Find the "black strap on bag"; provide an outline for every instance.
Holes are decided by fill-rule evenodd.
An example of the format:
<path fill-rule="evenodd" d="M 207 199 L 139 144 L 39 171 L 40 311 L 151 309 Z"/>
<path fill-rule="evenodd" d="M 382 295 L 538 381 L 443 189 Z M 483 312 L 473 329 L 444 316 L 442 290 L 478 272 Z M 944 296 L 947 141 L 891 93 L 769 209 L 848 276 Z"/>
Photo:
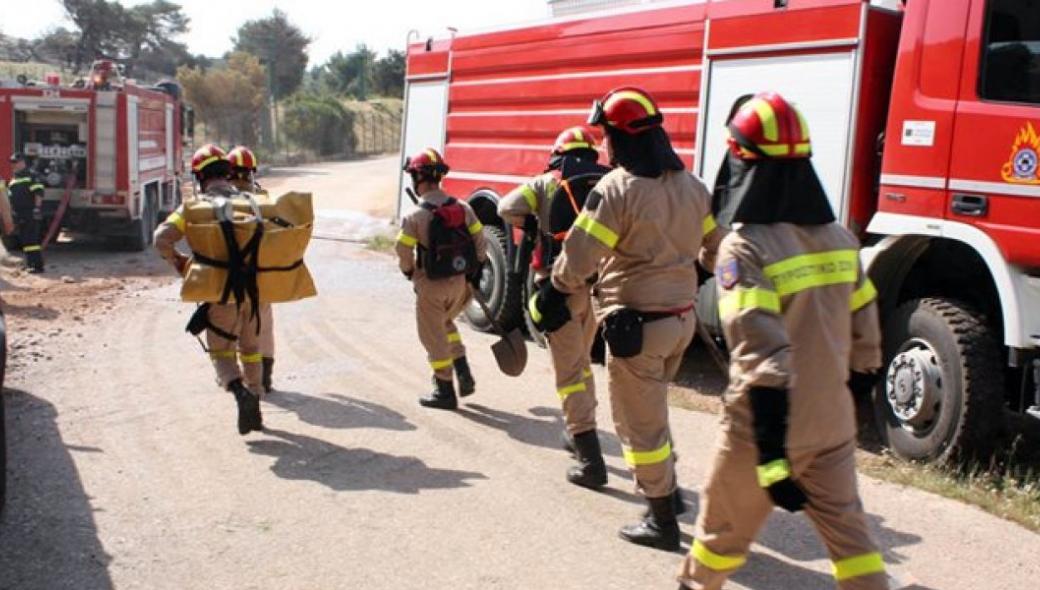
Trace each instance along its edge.
<path fill-rule="evenodd" d="M 210 330 L 226 340 L 233 342 L 238 340 L 237 336 L 226 331 L 216 326 L 210 321 L 209 316 L 210 303 L 204 303 L 197 306 L 195 311 L 190 318 L 185 330 L 196 337 L 204 351 L 209 353 L 209 350 L 201 340 L 200 335 L 203 331 Z"/>

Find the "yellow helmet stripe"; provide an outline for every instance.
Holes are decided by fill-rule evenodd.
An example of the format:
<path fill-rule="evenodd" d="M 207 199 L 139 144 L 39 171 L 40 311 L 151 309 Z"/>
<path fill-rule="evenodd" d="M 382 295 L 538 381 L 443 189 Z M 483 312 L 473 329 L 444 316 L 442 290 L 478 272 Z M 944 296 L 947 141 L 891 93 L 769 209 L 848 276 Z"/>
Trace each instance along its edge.
<path fill-rule="evenodd" d="M 586 142 L 582 141 L 578 141 L 561 145 L 560 150 L 564 152 L 576 149 L 584 148 L 587 149 L 595 149 L 592 145 Z"/>
<path fill-rule="evenodd" d="M 772 106 L 765 99 L 754 99 L 750 105 L 754 108 L 759 117 L 763 128 L 763 132 L 766 140 L 775 142 L 779 140 L 779 128 L 776 114 Z"/>
<path fill-rule="evenodd" d="M 612 96 L 611 95 L 603 109 L 610 110 L 618 101 L 628 99 L 638 102 L 646 110 L 648 117 L 657 115 L 656 109 L 650 99 L 641 93 L 636 91 L 620 91 Z"/>
<path fill-rule="evenodd" d="M 212 156 L 200 162 L 195 168 L 195 171 L 199 171 L 201 170 L 210 164 L 221 159 L 219 156 Z"/>
<path fill-rule="evenodd" d="M 810 142 L 810 133 L 808 124 L 802 113 L 796 109 L 796 113 L 799 120 L 801 131 L 801 138 L 803 142 Z"/>
<path fill-rule="evenodd" d="M 574 128 L 572 131 L 575 137 L 575 139 L 579 142 L 583 142 L 585 141 L 583 133 L 581 129 L 579 128 Z"/>
<path fill-rule="evenodd" d="M 434 163 L 439 163 L 439 159 L 436 152 L 432 149 L 428 149 L 427 148 L 426 153 L 432 161 Z"/>

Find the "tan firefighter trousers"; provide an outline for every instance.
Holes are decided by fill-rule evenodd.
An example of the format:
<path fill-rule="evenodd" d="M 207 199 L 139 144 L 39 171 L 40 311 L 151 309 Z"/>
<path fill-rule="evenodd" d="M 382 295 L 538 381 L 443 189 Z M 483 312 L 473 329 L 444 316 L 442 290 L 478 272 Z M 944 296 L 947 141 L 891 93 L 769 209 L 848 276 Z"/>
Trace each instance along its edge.
<path fill-rule="evenodd" d="M 702 506 L 697 525 L 697 537 L 690 552 L 680 569 L 678 580 L 689 588 L 699 590 L 720 590 L 730 575 L 744 564 L 750 546 L 774 507 L 767 494 L 758 484 L 756 473 L 758 452 L 750 436 L 737 436 L 727 430 L 720 435 L 719 449 L 708 484 L 702 496 Z M 870 535 L 867 521 L 857 490 L 854 453 L 855 440 L 835 448 L 821 451 L 788 451 L 793 477 L 810 498 L 805 512 L 822 538 L 833 561 L 833 571 L 840 590 L 889 590 L 882 557 Z"/>
<path fill-rule="evenodd" d="M 259 339 L 259 347 L 263 358 L 274 358 L 275 352 L 274 326 L 273 319 L 273 306 L 270 304 L 261 304 L 259 313 L 261 322 L 261 331 Z"/>
<path fill-rule="evenodd" d="M 236 341 L 228 340 L 213 330 L 206 330 L 207 347 L 216 372 L 219 385 L 225 388 L 236 379 L 242 379 L 247 388 L 256 393 L 261 392 L 262 362 L 256 320 L 251 318 L 251 306 L 247 303 L 237 307 L 233 304 L 211 304 L 208 313 L 209 322 L 219 329 L 237 337 Z"/>
<path fill-rule="evenodd" d="M 429 363 L 437 379 L 452 381 L 454 360 L 465 356 L 465 350 L 455 320 L 469 302 L 470 291 L 464 277 L 458 276 L 436 281 L 429 280 L 417 274 L 415 280 L 417 325 L 419 338 L 427 352 Z"/>
<path fill-rule="evenodd" d="M 631 358 L 619 359 L 612 356 L 608 358 L 609 387 L 613 417 L 625 460 L 634 474 L 637 491 L 649 498 L 660 498 L 672 494 L 676 488 L 667 399 L 668 385 L 678 371 L 685 350 L 689 345 L 695 331 L 695 316 L 692 312 L 644 324 L 643 348 L 640 354 Z"/>
<path fill-rule="evenodd" d="M 556 381 L 557 394 L 561 402 L 567 431 L 572 436 L 596 429 L 596 409 L 597 405 L 593 375 L 591 371 L 590 350 L 597 328 L 590 301 L 590 291 L 586 289 L 570 295 L 567 302 L 572 319 L 561 328 L 547 337 Z"/>

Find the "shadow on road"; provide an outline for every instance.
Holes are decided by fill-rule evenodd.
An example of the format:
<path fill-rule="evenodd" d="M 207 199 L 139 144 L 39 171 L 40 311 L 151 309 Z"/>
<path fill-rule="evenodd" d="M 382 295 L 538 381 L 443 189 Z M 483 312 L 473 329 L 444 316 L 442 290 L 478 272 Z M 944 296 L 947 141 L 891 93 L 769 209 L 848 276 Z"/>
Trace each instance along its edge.
<path fill-rule="evenodd" d="M 560 409 L 541 406 L 531 408 L 527 411 L 533 418 L 487 407 L 480 404 L 469 403 L 457 410 L 457 414 L 480 424 L 505 432 L 510 438 L 529 445 L 562 450 L 562 434 L 564 430 L 562 415 Z M 621 448 L 616 437 L 599 430 L 602 451 L 606 456 L 621 457 Z"/>
<path fill-rule="evenodd" d="M 418 494 L 421 490 L 458 488 L 471 486 L 469 480 L 486 479 L 482 473 L 432 468 L 416 457 L 402 457 L 365 449 L 348 449 L 316 438 L 274 429 L 265 429 L 264 434 L 275 438 L 248 442 L 249 450 L 254 453 L 276 458 L 271 471 L 280 478 L 291 480 L 314 481 L 336 491 L 380 490 L 403 494 Z"/>
<path fill-rule="evenodd" d="M 308 395 L 297 392 L 277 390 L 265 397 L 265 402 L 293 413 L 303 422 L 316 426 L 335 429 L 373 428 L 397 431 L 415 431 L 417 427 L 408 422 L 403 415 L 382 405 L 336 393 L 327 393 L 320 395 Z"/>
<path fill-rule="evenodd" d="M 0 524 L 0 588 L 107 589 L 114 587 L 107 568 L 111 559 L 100 542 L 90 499 L 83 487 L 71 452 L 104 452 L 100 449 L 65 445 L 56 424 L 57 411 L 52 404 L 29 393 L 8 389 L 3 392 L 7 402 L 8 470 L 8 499 Z"/>

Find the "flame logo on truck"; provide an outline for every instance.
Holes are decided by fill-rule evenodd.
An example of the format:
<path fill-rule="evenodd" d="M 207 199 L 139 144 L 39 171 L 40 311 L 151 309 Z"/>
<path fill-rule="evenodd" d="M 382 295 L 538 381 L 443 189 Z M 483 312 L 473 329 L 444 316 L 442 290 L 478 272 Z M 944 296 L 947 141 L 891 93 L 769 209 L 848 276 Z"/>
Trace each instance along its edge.
<path fill-rule="evenodd" d="M 1040 136 L 1031 123 L 1027 122 L 1018 134 L 1012 147 L 1010 160 L 1002 167 L 1002 177 L 1006 182 L 1020 184 L 1040 185 Z"/>

